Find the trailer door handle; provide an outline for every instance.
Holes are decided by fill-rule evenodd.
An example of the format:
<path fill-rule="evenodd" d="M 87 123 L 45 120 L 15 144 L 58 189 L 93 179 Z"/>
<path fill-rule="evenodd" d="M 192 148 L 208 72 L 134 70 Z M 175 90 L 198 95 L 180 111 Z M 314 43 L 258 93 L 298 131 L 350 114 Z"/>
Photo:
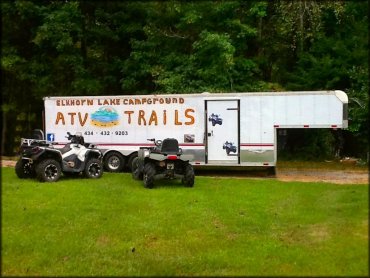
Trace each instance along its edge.
<path fill-rule="evenodd" d="M 208 132 L 208 137 L 214 136 L 213 135 L 213 130 L 210 132 Z"/>

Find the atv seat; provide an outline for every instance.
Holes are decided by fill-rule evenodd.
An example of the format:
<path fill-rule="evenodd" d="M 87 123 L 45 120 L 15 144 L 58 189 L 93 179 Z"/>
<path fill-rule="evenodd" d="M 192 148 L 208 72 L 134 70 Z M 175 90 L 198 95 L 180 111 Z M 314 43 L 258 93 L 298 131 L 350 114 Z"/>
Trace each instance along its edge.
<path fill-rule="evenodd" d="M 34 129 L 32 133 L 32 139 L 40 140 L 44 140 L 44 134 L 42 130 L 38 129 Z"/>
<path fill-rule="evenodd" d="M 66 144 L 63 148 L 59 149 L 61 152 L 63 154 L 71 150 L 70 143 Z"/>
<path fill-rule="evenodd" d="M 166 138 L 168 139 L 164 139 L 161 146 L 161 153 L 166 154 L 179 154 L 180 152 L 179 146 L 177 140 L 173 138 Z"/>

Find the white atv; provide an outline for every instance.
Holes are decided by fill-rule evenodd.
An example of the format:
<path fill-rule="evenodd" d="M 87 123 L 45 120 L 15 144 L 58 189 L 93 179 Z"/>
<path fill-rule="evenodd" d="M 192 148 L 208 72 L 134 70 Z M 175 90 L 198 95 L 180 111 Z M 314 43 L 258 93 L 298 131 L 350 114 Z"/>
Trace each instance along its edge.
<path fill-rule="evenodd" d="M 88 178 L 99 178 L 103 175 L 102 155 L 101 151 L 97 149 L 95 145 L 89 143 L 85 143 L 83 136 L 79 133 L 72 135 L 68 132 L 66 138 L 72 142 L 67 144 L 63 148 L 59 149 L 54 147 L 52 143 L 41 139 L 45 138 L 41 130 L 37 130 L 39 135 L 34 139 L 26 139 L 22 138 L 20 150 L 20 158 L 17 162 L 15 168 L 16 175 L 20 178 L 27 178 L 36 176 L 41 182 L 55 182 L 60 178 L 62 173 L 67 176 L 76 176 L 82 173 Z"/>
<path fill-rule="evenodd" d="M 132 163 L 132 175 L 134 179 L 143 179 L 145 188 L 153 188 L 154 184 L 154 180 L 163 179 L 171 179 L 180 178 L 183 184 L 187 187 L 193 187 L 194 183 L 194 170 L 191 164 L 189 163 L 190 157 L 181 153 L 183 151 L 179 148 L 177 139 L 168 138 L 161 141 L 162 140 L 147 139 L 155 143 L 155 147 L 147 148 L 141 148 L 138 153 L 138 157 L 135 158 Z"/>

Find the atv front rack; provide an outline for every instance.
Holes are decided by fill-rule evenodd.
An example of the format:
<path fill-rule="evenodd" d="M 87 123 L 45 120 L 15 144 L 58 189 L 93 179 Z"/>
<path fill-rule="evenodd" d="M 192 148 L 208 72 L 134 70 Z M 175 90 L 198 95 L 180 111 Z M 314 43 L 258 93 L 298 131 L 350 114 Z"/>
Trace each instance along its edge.
<path fill-rule="evenodd" d="M 52 145 L 52 142 L 45 140 L 33 139 L 21 138 L 21 145 L 31 146 L 35 145 L 42 146 L 48 146 Z"/>

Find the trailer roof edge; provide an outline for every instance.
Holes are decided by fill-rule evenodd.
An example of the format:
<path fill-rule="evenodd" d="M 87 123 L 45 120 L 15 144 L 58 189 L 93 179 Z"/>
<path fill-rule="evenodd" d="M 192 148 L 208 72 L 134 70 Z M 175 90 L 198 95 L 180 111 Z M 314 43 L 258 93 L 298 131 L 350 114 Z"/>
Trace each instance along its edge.
<path fill-rule="evenodd" d="M 339 90 L 335 90 L 335 94 L 338 98 L 339 99 L 344 103 L 348 103 L 348 97 L 344 91 Z"/>

